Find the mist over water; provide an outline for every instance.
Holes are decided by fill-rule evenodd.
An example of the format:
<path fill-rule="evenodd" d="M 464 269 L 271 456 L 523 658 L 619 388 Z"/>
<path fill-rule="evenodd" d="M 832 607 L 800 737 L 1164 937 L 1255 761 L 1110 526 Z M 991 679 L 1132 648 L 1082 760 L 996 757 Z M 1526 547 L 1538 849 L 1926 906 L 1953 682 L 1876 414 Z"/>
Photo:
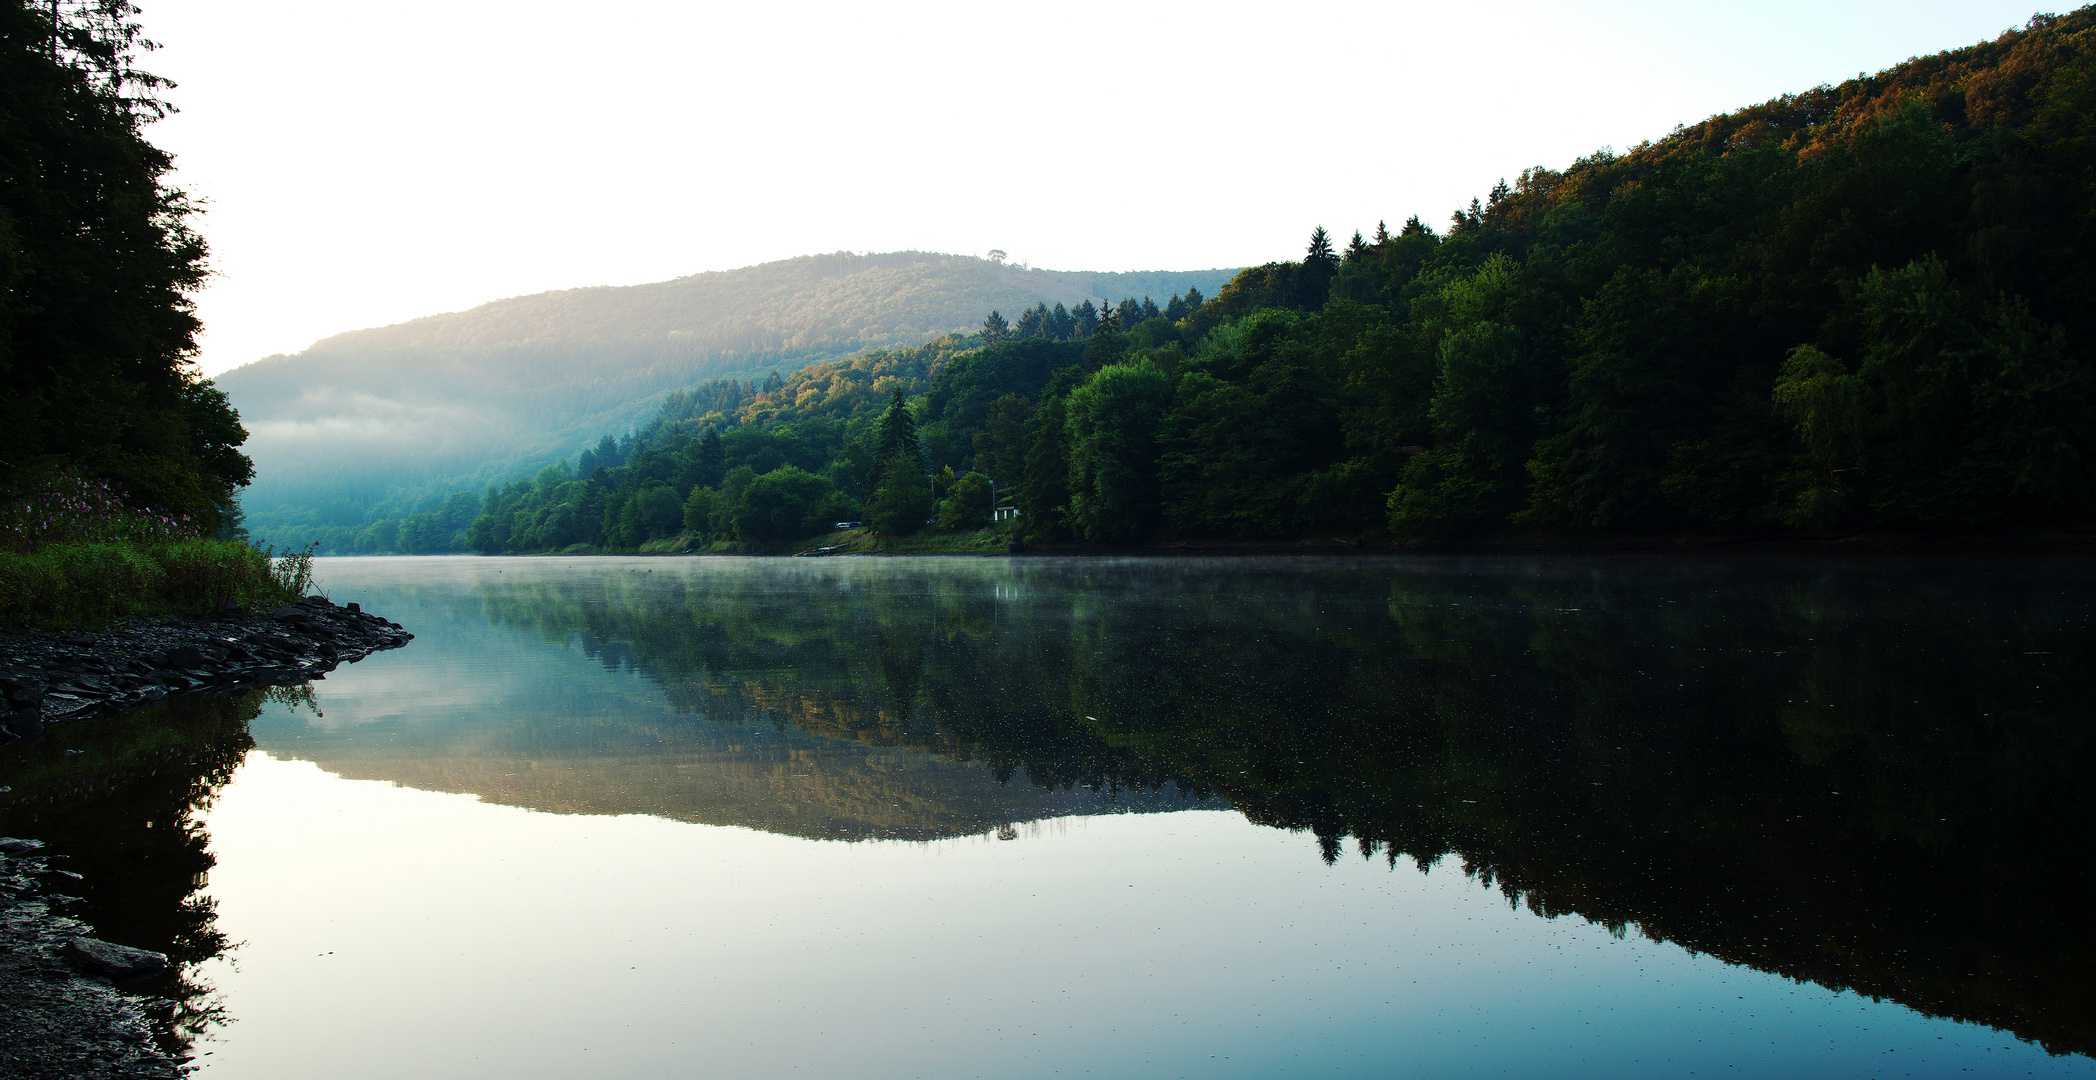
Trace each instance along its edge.
<path fill-rule="evenodd" d="M 206 1076 L 932 1075 L 1650 1075 L 2091 1074 L 2096 1033 L 2085 896 L 2090 880 L 2088 588 L 2083 571 L 2026 562 L 1878 566 L 1661 560 L 457 559 L 322 560 L 323 587 L 408 626 L 415 644 L 333 672 L 305 699 L 245 700 L 246 733 L 198 722 L 200 780 L 168 789 L 190 822 L 179 881 L 90 899 L 98 914 L 194 942 L 173 991 Z M 77 844 L 131 835 L 120 821 L 80 822 Z"/>

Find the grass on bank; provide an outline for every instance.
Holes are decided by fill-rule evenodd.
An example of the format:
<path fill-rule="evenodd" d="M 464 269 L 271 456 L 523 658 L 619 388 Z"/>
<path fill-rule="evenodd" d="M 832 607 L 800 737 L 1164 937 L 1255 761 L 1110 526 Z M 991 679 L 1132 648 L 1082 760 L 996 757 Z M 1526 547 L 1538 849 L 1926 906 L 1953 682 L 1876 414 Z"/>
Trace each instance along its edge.
<path fill-rule="evenodd" d="M 202 525 L 188 518 L 130 506 L 110 482 L 71 475 L 59 475 L 13 490 L 0 504 L 0 627 L 36 626 L 50 629 L 96 626 L 124 616 L 166 614 L 217 614 L 237 608 L 268 608 L 303 597 L 312 584 L 311 552 L 278 558 L 243 541 L 201 538 Z"/>
<path fill-rule="evenodd" d="M 312 589 L 311 553 L 278 557 L 238 540 L 190 539 L 155 545 L 124 543 L 58 543 L 30 552 L 0 552 L 0 625 L 35 626 L 49 629 L 98 626 L 126 616 L 165 614 L 213 615 L 235 609 L 262 610 L 300 599 Z"/>

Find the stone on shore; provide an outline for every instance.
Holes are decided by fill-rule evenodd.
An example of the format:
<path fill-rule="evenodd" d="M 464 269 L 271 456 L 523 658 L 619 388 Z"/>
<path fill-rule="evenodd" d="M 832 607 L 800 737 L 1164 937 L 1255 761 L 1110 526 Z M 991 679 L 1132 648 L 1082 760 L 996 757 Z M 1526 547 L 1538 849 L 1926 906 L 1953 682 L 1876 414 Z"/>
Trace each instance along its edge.
<path fill-rule="evenodd" d="M 66 943 L 63 952 L 67 960 L 79 969 L 120 982 L 157 973 L 167 968 L 167 957 L 161 953 L 111 943 L 88 937 L 74 937 Z"/>

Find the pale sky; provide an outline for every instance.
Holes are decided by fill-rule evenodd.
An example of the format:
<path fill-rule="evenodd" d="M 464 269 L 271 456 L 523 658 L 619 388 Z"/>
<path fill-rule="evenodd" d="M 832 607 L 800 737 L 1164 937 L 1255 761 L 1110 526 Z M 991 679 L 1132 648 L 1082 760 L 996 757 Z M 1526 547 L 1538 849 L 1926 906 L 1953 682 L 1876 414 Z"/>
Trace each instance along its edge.
<path fill-rule="evenodd" d="M 2031 16 L 2031 0 L 1701 3 L 1599 2 L 1016 5 L 882 4 L 537 3 L 532 0 L 380 0 L 328 5 L 255 0 L 141 0 L 148 36 L 164 45 L 144 66 L 179 83 L 168 97 L 182 111 L 148 133 L 178 157 L 178 183 L 209 203 L 201 222 L 217 276 L 197 300 L 206 328 L 200 365 L 211 374 L 341 332 L 555 288 L 648 282 L 818 252 L 915 248 L 975 255 L 997 247 L 1038 267 L 1093 270 L 1194 269 L 1296 257 L 1315 224 L 1341 236 L 1416 213 L 1437 227 L 1501 176 L 1663 136 L 1678 124 L 1995 36 Z"/>

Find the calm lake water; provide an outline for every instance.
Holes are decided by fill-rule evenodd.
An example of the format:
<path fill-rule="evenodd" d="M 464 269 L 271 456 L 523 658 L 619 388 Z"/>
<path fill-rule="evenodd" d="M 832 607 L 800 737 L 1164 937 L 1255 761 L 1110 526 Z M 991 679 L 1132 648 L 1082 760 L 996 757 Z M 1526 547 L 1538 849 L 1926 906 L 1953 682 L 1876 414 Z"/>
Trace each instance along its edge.
<path fill-rule="evenodd" d="M 181 969 L 150 987 L 169 1045 L 192 1047 L 205 1077 L 431 1077 L 2076 1076 L 2096 1076 L 2096 813 L 2091 579 L 2084 568 L 2026 561 L 1902 566 L 1661 560 L 421 559 L 321 560 L 322 587 L 406 625 L 417 641 L 334 672 L 305 694 L 245 695 L 53 729 L 42 744 L 0 756 L 6 832 L 46 838 L 92 886 L 80 913 L 114 940 L 170 951 Z"/>

